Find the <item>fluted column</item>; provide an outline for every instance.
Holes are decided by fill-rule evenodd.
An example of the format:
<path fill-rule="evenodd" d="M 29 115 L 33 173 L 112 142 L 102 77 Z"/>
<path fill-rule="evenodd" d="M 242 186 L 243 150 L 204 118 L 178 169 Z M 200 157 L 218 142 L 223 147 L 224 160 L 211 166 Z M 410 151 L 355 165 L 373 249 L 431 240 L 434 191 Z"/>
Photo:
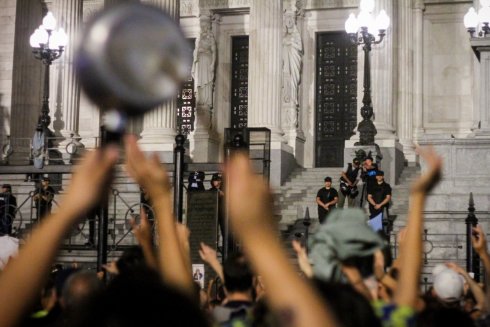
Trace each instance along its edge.
<path fill-rule="evenodd" d="M 281 111 L 282 51 L 282 0 L 251 0 L 250 14 L 249 70 L 248 121 L 249 127 L 265 127 L 270 129 L 272 141 L 283 141 L 283 133 L 281 127 Z"/>
<path fill-rule="evenodd" d="M 414 59 L 413 64 L 414 70 L 413 81 L 414 101 L 413 105 L 414 109 L 414 139 L 416 140 L 422 136 L 424 132 L 423 121 L 423 14 L 425 7 L 423 0 L 415 0 L 413 12 L 414 18 L 413 34 L 414 36 Z"/>
<path fill-rule="evenodd" d="M 176 131 L 176 96 L 162 105 L 147 113 L 145 115 L 143 119 L 143 131 L 141 134 L 142 139 L 140 141 L 142 149 L 146 151 L 153 151 L 164 152 L 173 151 L 173 145 L 175 141 Z M 166 12 L 178 22 L 179 18 L 180 0 L 147 0 L 142 2 L 156 6 L 163 9 Z"/>
<path fill-rule="evenodd" d="M 399 41 L 399 52 L 398 56 L 399 60 L 398 67 L 399 67 L 398 86 L 398 105 L 397 128 L 398 136 L 402 145 L 405 156 L 411 161 L 415 161 L 415 155 L 413 145 L 413 56 L 413 17 L 411 1 L 404 1 L 399 3 L 398 14 L 398 20 L 399 32 L 397 36 Z"/>
<path fill-rule="evenodd" d="M 54 10 L 54 15 L 58 22 L 58 26 L 63 28 L 68 36 L 68 43 L 60 59 L 55 63 L 58 69 L 56 88 L 58 91 L 57 101 L 54 116 L 53 127 L 57 133 L 60 131 L 62 136 L 69 139 L 71 134 L 78 136 L 80 97 L 80 86 L 74 70 L 73 62 L 78 35 L 83 21 L 83 0 L 56 0 Z"/>
<path fill-rule="evenodd" d="M 11 107 L 10 112 L 6 111 L 7 107 L 3 108 L 5 111 L 1 121 L 5 130 L 5 134 L 11 135 L 13 144 L 15 148 L 14 156 L 19 152 L 28 151 L 29 147 L 29 139 L 18 140 L 21 138 L 32 138 L 36 127 L 41 108 L 41 103 L 44 66 L 39 60 L 35 59 L 29 44 L 29 38 L 36 28 L 41 24 L 43 15 L 41 3 L 29 0 L 18 0 L 16 4 L 15 29 L 15 34 L 13 30 L 11 35 L 15 35 L 12 57 L 13 61 L 12 66 L 12 90 Z"/>
<path fill-rule="evenodd" d="M 480 55 L 479 72 L 479 80 L 478 82 L 480 87 L 479 100 L 479 120 L 478 127 L 475 131 L 476 137 L 490 138 L 490 95 L 488 91 L 490 88 L 490 41 L 483 39 L 478 40 L 472 40 L 472 45 Z"/>
<path fill-rule="evenodd" d="M 372 99 L 375 116 L 374 122 L 377 130 L 376 140 L 385 139 L 395 139 L 395 134 L 393 109 L 395 103 L 393 86 L 395 82 L 394 75 L 394 70 L 396 61 L 395 52 L 396 26 L 392 23 L 383 42 L 377 46 L 373 46 L 371 53 L 371 70 Z M 394 5 L 392 0 L 376 0 L 376 4 L 375 8 L 377 11 L 384 9 L 393 22 L 398 23 L 394 20 L 395 14 Z"/>

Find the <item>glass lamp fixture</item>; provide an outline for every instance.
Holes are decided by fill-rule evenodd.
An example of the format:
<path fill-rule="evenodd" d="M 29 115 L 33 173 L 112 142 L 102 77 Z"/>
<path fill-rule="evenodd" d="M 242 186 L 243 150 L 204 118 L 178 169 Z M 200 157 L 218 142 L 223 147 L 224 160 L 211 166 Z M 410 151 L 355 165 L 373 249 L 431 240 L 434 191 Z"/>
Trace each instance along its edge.
<path fill-rule="evenodd" d="M 51 31 L 55 29 L 56 25 L 56 20 L 53 14 L 49 11 L 43 19 L 42 24 L 44 28 L 48 31 Z"/>
<path fill-rule="evenodd" d="M 489 28 L 490 20 L 490 0 L 480 0 L 481 7 L 477 12 L 474 7 L 469 8 L 468 12 L 465 14 L 463 22 L 465 27 L 472 37 L 486 37 L 486 35 L 490 33 L 490 26 Z"/>

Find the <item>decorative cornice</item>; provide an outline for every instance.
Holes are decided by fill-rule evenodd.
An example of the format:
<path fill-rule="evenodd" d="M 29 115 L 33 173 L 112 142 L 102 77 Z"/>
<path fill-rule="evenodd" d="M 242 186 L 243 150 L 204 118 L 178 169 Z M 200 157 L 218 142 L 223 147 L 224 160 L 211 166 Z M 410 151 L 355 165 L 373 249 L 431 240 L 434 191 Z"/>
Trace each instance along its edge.
<path fill-rule="evenodd" d="M 216 9 L 240 8 L 242 8 L 250 7 L 250 0 L 200 0 L 199 3 L 199 7 L 203 9 L 207 9 L 211 10 Z"/>
<path fill-rule="evenodd" d="M 359 0 L 304 0 L 304 6 L 306 10 L 324 9 L 343 8 L 348 8 L 353 7 L 357 8 L 359 5 Z"/>

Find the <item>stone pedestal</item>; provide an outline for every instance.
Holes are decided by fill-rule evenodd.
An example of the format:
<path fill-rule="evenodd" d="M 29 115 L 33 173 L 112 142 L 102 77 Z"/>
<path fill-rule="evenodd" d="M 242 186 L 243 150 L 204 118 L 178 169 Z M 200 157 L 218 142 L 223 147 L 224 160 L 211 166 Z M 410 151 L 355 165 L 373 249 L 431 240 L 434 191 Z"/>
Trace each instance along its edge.
<path fill-rule="evenodd" d="M 380 169 L 385 172 L 385 178 L 386 182 L 392 185 L 396 185 L 404 167 L 405 159 L 402 146 L 395 140 L 381 140 L 375 142 L 378 144 L 382 157 Z M 356 146 L 352 140 L 350 140 L 345 142 L 344 157 L 344 163 L 351 163 L 355 155 L 355 151 L 362 149 L 368 154 L 370 150 L 372 152 L 372 156 L 376 161 L 377 150 L 375 146 Z"/>
<path fill-rule="evenodd" d="M 418 141 L 420 145 L 430 145 L 434 147 L 437 153 L 443 157 L 443 170 L 442 179 L 438 186 L 432 191 L 426 204 L 426 209 L 428 212 L 455 211 L 467 211 L 469 193 L 473 192 L 475 204 L 479 211 L 486 211 L 490 210 L 490 196 L 488 192 L 490 179 L 490 170 L 487 163 L 490 162 L 490 143 L 488 139 L 479 138 L 469 139 L 453 139 L 445 137 L 436 138 L 432 137 L 424 139 Z M 425 162 L 421 162 L 422 171 L 425 169 Z"/>
<path fill-rule="evenodd" d="M 211 125 L 209 124 L 204 125 L 200 123 L 201 121 L 210 122 L 210 110 L 202 110 L 196 109 L 196 130 L 189 136 L 190 150 L 190 156 L 194 162 L 217 162 L 219 157 L 220 149 L 220 142 L 218 134 L 213 130 Z"/>

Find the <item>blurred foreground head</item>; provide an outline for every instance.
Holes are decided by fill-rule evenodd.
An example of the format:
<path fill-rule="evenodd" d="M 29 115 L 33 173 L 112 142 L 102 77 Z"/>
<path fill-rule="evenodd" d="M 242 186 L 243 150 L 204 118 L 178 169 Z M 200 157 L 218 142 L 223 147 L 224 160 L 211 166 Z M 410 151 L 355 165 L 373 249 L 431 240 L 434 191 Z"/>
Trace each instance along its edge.
<path fill-rule="evenodd" d="M 103 110 L 115 109 L 124 116 L 141 115 L 175 95 L 181 81 L 190 75 L 190 69 L 192 61 L 192 53 L 189 45 L 178 25 L 173 19 L 159 8 L 135 2 L 128 2 L 112 6 L 96 15 L 87 25 L 80 40 L 75 62 L 75 68 L 83 88 L 89 98 Z"/>

